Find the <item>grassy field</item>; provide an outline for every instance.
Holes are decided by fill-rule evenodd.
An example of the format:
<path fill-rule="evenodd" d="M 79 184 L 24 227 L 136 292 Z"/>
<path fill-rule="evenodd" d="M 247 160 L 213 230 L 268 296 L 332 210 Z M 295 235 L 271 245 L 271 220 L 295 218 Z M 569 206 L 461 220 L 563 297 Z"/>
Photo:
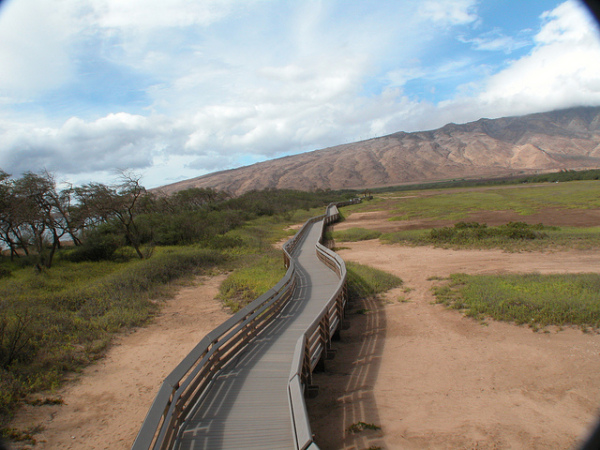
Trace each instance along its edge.
<path fill-rule="evenodd" d="M 348 295 L 351 300 L 373 296 L 387 291 L 391 289 L 403 285 L 403 280 L 396 276 L 372 267 L 353 262 L 347 262 Z"/>
<path fill-rule="evenodd" d="M 471 229 L 457 229 L 457 223 L 454 227 L 445 227 L 433 229 L 407 230 L 381 234 L 380 239 L 383 243 L 409 245 L 432 245 L 443 248 L 464 249 L 489 249 L 496 248 L 511 252 L 526 251 L 539 251 L 551 249 L 558 250 L 600 248 L 600 227 L 581 228 L 573 227 L 555 227 L 540 225 L 526 226 L 522 224 L 514 223 L 496 227 L 488 227 L 483 224 L 479 224 L 479 229 L 475 227 Z M 511 228 L 518 228 L 521 225 L 527 232 L 510 234 Z M 483 227 L 485 233 L 481 232 Z"/>
<path fill-rule="evenodd" d="M 252 255 L 239 262 L 239 268 L 230 274 L 225 281 L 221 284 L 219 296 L 225 306 L 229 308 L 234 313 L 272 288 L 285 274 L 286 270 L 284 266 L 281 251 L 270 248 L 262 252 L 260 256 Z"/>
<path fill-rule="evenodd" d="M 444 285 L 436 287 L 434 291 L 438 302 L 462 311 L 468 316 L 479 318 L 490 318 L 522 324 L 527 324 L 535 329 L 549 325 L 575 325 L 583 329 L 600 327 L 600 274 L 541 275 L 533 272 L 532 274 L 496 275 L 478 275 L 452 274 Z"/>
<path fill-rule="evenodd" d="M 394 198 L 395 194 L 385 194 L 381 196 L 382 203 L 388 208 L 392 208 L 393 220 L 429 219 L 458 221 L 467 219 L 470 213 L 485 211 L 512 211 L 523 216 L 534 214 L 546 208 L 554 208 L 566 210 L 579 209 L 593 209 L 600 208 L 600 183 L 596 181 L 576 181 L 565 183 L 550 183 L 532 186 L 512 186 L 501 188 L 490 188 L 419 191 L 405 198 Z"/>
<path fill-rule="evenodd" d="M 205 272 L 225 263 L 227 258 L 223 253 L 213 250 L 190 247 L 158 248 L 153 258 L 145 260 L 88 262 L 78 263 L 58 260 L 52 270 L 38 273 L 30 268 L 11 267 L 10 274 L 0 279 L 0 298 L 4 298 L 0 311 L 0 377 L 0 417 L 8 418 L 16 402 L 28 394 L 40 390 L 52 390 L 60 385 L 66 372 L 78 370 L 101 355 L 115 333 L 124 327 L 138 326 L 147 321 L 159 308 L 159 300 L 171 294 L 174 284 L 191 275 Z"/>
<path fill-rule="evenodd" d="M 466 249 L 483 248 L 497 248 L 507 251 L 536 251 L 548 249 L 560 250 L 569 249 L 600 249 L 600 226 L 555 226 L 551 223 L 526 224 L 531 214 L 542 214 L 549 211 L 564 218 L 583 210 L 600 209 L 600 181 L 576 181 L 571 182 L 476 188 L 435 189 L 411 192 L 405 196 L 398 196 L 399 192 L 383 193 L 372 201 L 345 208 L 345 214 L 381 211 L 388 213 L 390 222 L 420 221 L 420 227 L 390 232 L 381 232 L 377 230 L 356 227 L 334 232 L 331 237 L 340 242 L 351 242 L 378 238 L 385 243 L 407 245 L 432 245 L 444 248 Z M 495 227 L 468 221 L 471 214 L 494 213 L 500 215 L 508 213 L 522 217 L 523 223 L 515 221 Z M 443 221 L 453 225 L 433 228 L 429 223 Z"/>
<path fill-rule="evenodd" d="M 331 239 L 338 240 L 344 242 L 354 242 L 379 238 L 383 234 L 379 231 L 375 230 L 370 230 L 363 228 L 356 227 L 344 230 L 336 231 L 329 235 Z"/>

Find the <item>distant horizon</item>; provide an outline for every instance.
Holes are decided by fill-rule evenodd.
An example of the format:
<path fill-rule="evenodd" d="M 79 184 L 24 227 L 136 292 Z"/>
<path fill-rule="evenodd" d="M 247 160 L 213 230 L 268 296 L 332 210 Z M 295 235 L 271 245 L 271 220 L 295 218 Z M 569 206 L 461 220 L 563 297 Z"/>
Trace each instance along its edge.
<path fill-rule="evenodd" d="M 356 0 L 317 2 L 302 0 L 296 2 L 251 0 L 242 4 L 229 0 L 204 0 L 193 3 L 177 0 L 150 3 L 143 0 L 64 0 L 58 4 L 37 0 L 6 0 L 0 8 L 0 169 L 18 176 L 25 171 L 49 170 L 61 181 L 77 184 L 112 181 L 118 168 L 139 172 L 147 186 L 154 187 L 265 161 L 397 133 L 433 130 L 450 123 L 467 123 L 483 118 L 512 117 L 573 107 L 600 105 L 600 30 L 585 6 L 577 0 L 542 0 L 534 2 L 478 0 L 385 0 L 371 4 Z"/>

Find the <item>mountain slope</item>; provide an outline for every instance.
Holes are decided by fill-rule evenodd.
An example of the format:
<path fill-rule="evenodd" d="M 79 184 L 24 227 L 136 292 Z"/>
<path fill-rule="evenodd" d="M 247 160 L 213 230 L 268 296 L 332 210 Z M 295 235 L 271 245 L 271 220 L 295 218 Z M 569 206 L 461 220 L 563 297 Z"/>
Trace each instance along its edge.
<path fill-rule="evenodd" d="M 240 168 L 210 174 L 162 187 L 163 191 L 169 193 L 192 187 L 210 187 L 236 195 L 250 190 L 270 188 L 315 189 L 367 188 L 446 179 L 489 177 L 565 169 L 600 168 L 600 107 L 581 107 L 524 116 L 495 119 L 481 119 L 475 122 L 458 125 L 452 123 L 436 130 L 410 133 L 400 132 L 373 139 L 276 159 Z"/>

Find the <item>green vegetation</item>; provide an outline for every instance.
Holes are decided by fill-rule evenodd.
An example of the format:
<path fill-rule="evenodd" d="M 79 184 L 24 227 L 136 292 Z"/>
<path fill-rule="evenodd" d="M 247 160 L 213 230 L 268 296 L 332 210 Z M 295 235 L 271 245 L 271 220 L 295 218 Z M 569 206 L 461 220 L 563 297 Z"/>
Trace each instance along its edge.
<path fill-rule="evenodd" d="M 332 238 L 339 241 L 354 242 L 379 238 L 382 233 L 376 230 L 370 230 L 362 228 L 350 228 L 345 230 L 336 231 L 332 233 Z"/>
<path fill-rule="evenodd" d="M 219 296 L 225 305 L 234 313 L 269 290 L 285 275 L 285 269 L 283 265 L 281 252 L 271 249 L 267 250 L 258 258 L 253 254 L 249 262 L 247 257 L 243 262 L 242 267 L 230 274 L 225 281 L 221 284 Z"/>
<path fill-rule="evenodd" d="M 567 209 L 585 209 L 600 208 L 600 183 L 592 181 L 578 181 L 569 183 L 549 184 L 525 187 L 519 186 L 494 189 L 474 190 L 457 189 L 450 191 L 427 191 L 418 196 L 405 198 L 393 199 L 396 216 L 390 220 L 433 219 L 440 220 L 462 220 L 467 218 L 469 214 L 485 211 L 511 211 L 524 216 L 533 214 L 547 208 Z"/>
<path fill-rule="evenodd" d="M 591 327 L 600 328 L 600 274 L 542 275 L 534 273 L 515 275 L 478 275 L 452 274 L 445 285 L 433 288 L 438 301 L 451 308 L 461 310 L 468 316 L 479 318 L 483 317 L 529 325 L 535 328 L 550 325 L 575 325 L 584 328 Z"/>
<path fill-rule="evenodd" d="M 600 248 L 600 227 L 583 228 L 546 226 L 542 224 L 530 225 L 520 222 L 513 222 L 497 227 L 489 227 L 485 224 L 459 222 L 452 227 L 447 227 L 419 230 L 409 230 L 382 234 L 380 240 L 386 243 L 408 245 L 433 245 L 444 248 L 465 249 L 487 249 L 496 248 L 511 252 L 544 250 L 549 249 L 581 249 Z"/>
<path fill-rule="evenodd" d="M 224 255 L 211 249 L 183 248 L 161 248 L 151 259 L 126 262 L 96 262 L 74 263 L 67 261 L 57 261 L 52 269 L 38 273 L 26 268 L 13 270 L 13 276 L 0 280 L 0 347 L 0 415 L 7 418 L 17 400 L 34 391 L 59 387 L 65 371 L 76 371 L 99 356 L 107 346 L 112 335 L 123 327 L 137 326 L 145 322 L 159 308 L 156 300 L 169 294 L 169 284 L 186 275 L 203 272 L 225 261 Z"/>
<path fill-rule="evenodd" d="M 363 431 L 367 429 L 376 431 L 381 429 L 381 427 L 377 425 L 371 423 L 367 423 L 360 421 L 359 422 L 352 424 L 348 429 L 349 432 L 354 433 L 358 433 Z"/>
<path fill-rule="evenodd" d="M 387 291 L 391 289 L 402 285 L 403 281 L 399 277 L 377 269 L 372 267 L 352 262 L 346 262 L 348 286 L 348 295 L 350 300 L 355 300 L 370 297 Z"/>

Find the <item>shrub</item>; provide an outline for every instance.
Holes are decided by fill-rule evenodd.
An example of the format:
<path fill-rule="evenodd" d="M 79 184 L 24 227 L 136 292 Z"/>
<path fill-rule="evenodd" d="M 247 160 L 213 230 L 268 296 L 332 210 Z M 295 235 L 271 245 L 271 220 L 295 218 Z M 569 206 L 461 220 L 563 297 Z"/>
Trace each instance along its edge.
<path fill-rule="evenodd" d="M 362 228 L 350 228 L 346 230 L 335 231 L 332 235 L 333 239 L 341 241 L 352 242 L 375 239 L 379 238 L 383 234 L 377 230 L 370 230 Z"/>
<path fill-rule="evenodd" d="M 122 237 L 114 233 L 110 227 L 106 226 L 99 226 L 86 234 L 83 240 L 83 244 L 67 251 L 61 256 L 66 260 L 74 262 L 109 260 L 113 258 L 115 251 L 124 244 Z"/>
<path fill-rule="evenodd" d="M 479 275 L 453 274 L 445 285 L 433 288 L 437 301 L 451 308 L 463 310 L 469 316 L 486 316 L 500 320 L 532 325 L 576 325 L 584 327 L 600 328 L 600 274 L 561 274 L 543 275 L 535 274 Z"/>
<path fill-rule="evenodd" d="M 229 275 L 225 281 L 221 284 L 219 296 L 225 305 L 230 308 L 232 312 L 236 312 L 269 290 L 279 282 L 286 272 L 280 252 L 272 249 L 259 258 L 255 255 L 250 255 L 246 262 L 245 266 L 236 270 Z"/>
<path fill-rule="evenodd" d="M 496 227 L 489 227 L 485 224 L 474 222 L 467 223 L 463 222 L 458 222 L 452 227 L 444 227 L 430 230 L 428 238 L 431 243 L 438 244 L 458 244 L 475 243 L 479 241 L 494 240 L 528 240 L 545 239 L 549 235 L 541 230 L 549 229 L 557 230 L 557 227 L 547 227 L 542 224 L 532 225 L 522 222 L 510 222 L 507 224 Z"/>
<path fill-rule="evenodd" d="M 372 296 L 386 291 L 395 287 L 401 286 L 403 282 L 400 278 L 386 272 L 376 269 L 372 267 L 352 262 L 347 262 L 346 265 L 347 270 L 348 294 L 350 300 L 355 300 Z"/>

